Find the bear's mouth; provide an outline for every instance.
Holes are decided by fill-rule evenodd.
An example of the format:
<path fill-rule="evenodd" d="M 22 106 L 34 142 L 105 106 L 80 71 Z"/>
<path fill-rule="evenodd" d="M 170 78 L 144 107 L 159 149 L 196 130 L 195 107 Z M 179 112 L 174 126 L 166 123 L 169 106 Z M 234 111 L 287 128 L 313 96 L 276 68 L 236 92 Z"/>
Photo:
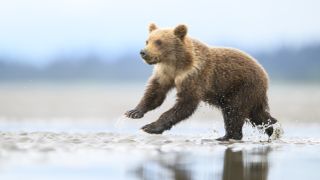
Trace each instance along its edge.
<path fill-rule="evenodd" d="M 155 64 L 159 62 L 159 58 L 157 57 L 153 57 L 155 58 L 144 58 L 145 62 L 150 65 L 151 65 Z"/>

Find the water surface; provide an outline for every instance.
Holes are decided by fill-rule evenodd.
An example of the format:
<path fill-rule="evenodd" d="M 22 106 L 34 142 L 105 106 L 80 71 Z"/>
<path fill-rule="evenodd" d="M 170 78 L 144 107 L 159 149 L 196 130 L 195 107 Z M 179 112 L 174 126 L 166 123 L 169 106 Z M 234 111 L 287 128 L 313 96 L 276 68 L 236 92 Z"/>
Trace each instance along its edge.
<path fill-rule="evenodd" d="M 203 104 L 192 118 L 176 126 L 172 130 L 161 135 L 147 135 L 138 129 L 144 125 L 154 120 L 175 102 L 172 92 L 165 104 L 154 112 L 147 114 L 144 119 L 134 120 L 123 118 L 122 113 L 131 108 L 136 104 L 143 92 L 143 86 L 72 86 L 68 87 L 44 86 L 22 86 L 4 85 L 0 90 L 0 179 L 16 180 L 25 179 L 39 180 L 48 179 L 78 179 L 222 179 L 262 179 L 320 179 L 320 174 L 318 170 L 320 166 L 320 115 L 318 109 L 320 105 L 320 93 L 318 86 L 274 86 L 270 92 L 271 113 L 280 120 L 284 131 L 283 137 L 277 140 L 268 141 L 268 137 L 249 125 L 245 125 L 243 141 L 220 142 L 213 140 L 224 134 L 223 124 L 221 114 L 215 109 Z"/>

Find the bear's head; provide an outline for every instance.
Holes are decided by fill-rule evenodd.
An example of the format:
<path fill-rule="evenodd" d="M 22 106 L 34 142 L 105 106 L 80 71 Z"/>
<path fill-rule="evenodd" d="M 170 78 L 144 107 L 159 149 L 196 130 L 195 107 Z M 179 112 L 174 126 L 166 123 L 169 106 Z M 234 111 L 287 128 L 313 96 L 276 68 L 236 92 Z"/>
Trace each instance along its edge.
<path fill-rule="evenodd" d="M 158 28 L 155 24 L 151 23 L 149 26 L 149 36 L 146 42 L 145 48 L 141 50 L 140 54 L 143 59 L 149 64 L 166 63 L 175 63 L 178 61 L 178 57 L 182 57 L 185 50 L 185 41 L 187 33 L 187 29 L 186 25 L 179 25 L 172 29 L 164 29 Z"/>

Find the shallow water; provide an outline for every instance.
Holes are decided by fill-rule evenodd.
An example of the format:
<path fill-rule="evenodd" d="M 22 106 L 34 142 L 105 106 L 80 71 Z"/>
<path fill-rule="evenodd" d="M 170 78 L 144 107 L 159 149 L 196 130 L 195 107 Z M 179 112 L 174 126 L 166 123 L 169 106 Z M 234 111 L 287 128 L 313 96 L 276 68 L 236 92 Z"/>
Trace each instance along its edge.
<path fill-rule="evenodd" d="M 284 131 L 283 138 L 269 142 L 267 136 L 247 124 L 244 128 L 244 137 L 242 141 L 220 142 L 213 140 L 224 134 L 222 118 L 218 111 L 213 110 L 203 104 L 193 117 L 161 135 L 149 135 L 139 130 L 143 125 L 152 121 L 172 103 L 172 94 L 165 106 L 139 120 L 132 120 L 120 116 L 124 111 L 135 105 L 144 88 L 117 89 L 120 87 L 96 87 L 92 88 L 72 87 L 67 88 L 47 87 L 34 87 L 18 88 L 13 85 L 0 89 L 0 179 L 16 180 L 25 179 L 39 180 L 48 179 L 78 179 L 167 179 L 262 179 L 320 179 L 320 174 L 318 170 L 320 166 L 320 115 L 317 109 L 320 104 L 320 92 L 318 86 L 312 87 L 295 88 L 294 95 L 288 93 L 293 87 L 275 87 L 270 93 L 272 112 L 281 122 Z"/>
<path fill-rule="evenodd" d="M 91 121 L 83 121 L 73 124 L 74 120 L 66 120 L 62 123 L 46 123 L 37 121 L 33 122 L 29 120 L 27 124 L 12 122 L 0 123 L 0 179 L 116 179 L 284 179 L 318 179 L 320 175 L 317 170 L 320 165 L 320 126 L 316 124 L 287 124 L 284 129 L 285 133 L 281 139 L 268 142 L 268 138 L 248 125 L 244 127 L 245 136 L 243 141 L 220 142 L 213 140 L 223 134 L 222 123 L 215 123 L 209 131 L 208 123 L 185 123 L 162 135 L 149 135 L 138 130 L 140 125 L 127 119 L 121 119 L 121 123 L 114 124 L 109 122 Z M 37 131 L 32 131 L 36 127 Z"/>

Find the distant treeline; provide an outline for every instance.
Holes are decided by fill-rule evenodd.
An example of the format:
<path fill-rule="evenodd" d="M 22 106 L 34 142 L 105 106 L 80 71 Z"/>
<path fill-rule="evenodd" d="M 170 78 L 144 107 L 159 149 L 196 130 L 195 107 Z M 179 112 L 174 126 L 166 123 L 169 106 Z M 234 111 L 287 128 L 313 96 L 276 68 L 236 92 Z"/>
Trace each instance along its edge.
<path fill-rule="evenodd" d="M 151 73 L 152 67 L 144 63 L 138 55 L 138 53 L 124 55 L 124 56 L 115 60 L 110 61 L 92 54 L 78 59 L 62 57 L 43 67 L 39 67 L 26 63 L 14 63 L 4 58 L 0 59 L 0 81 L 85 81 L 145 81 Z M 313 81 L 320 82 L 320 44 L 316 44 L 302 47 L 298 49 L 285 47 L 268 53 L 252 53 L 253 56 L 265 67 L 273 81 L 281 80 L 300 81 Z"/>
<path fill-rule="evenodd" d="M 259 61 L 265 68 L 268 72 L 271 78 L 277 80 L 281 80 L 304 81 L 315 81 L 320 82 L 320 44 L 313 44 L 315 45 L 310 45 L 299 48 L 292 48 L 284 47 L 272 52 L 266 53 L 259 53 L 254 55 L 255 58 L 259 60 Z"/>
<path fill-rule="evenodd" d="M 152 67 L 145 64 L 143 62 L 138 55 L 125 55 L 122 57 L 115 60 L 109 60 L 92 54 L 90 55 L 75 59 L 70 57 L 66 58 L 62 57 L 45 66 L 41 67 L 36 66 L 29 63 L 19 63 L 0 60 L 0 81 L 50 81 L 54 82 L 61 81 L 140 81 L 147 78 L 152 73 Z"/>

